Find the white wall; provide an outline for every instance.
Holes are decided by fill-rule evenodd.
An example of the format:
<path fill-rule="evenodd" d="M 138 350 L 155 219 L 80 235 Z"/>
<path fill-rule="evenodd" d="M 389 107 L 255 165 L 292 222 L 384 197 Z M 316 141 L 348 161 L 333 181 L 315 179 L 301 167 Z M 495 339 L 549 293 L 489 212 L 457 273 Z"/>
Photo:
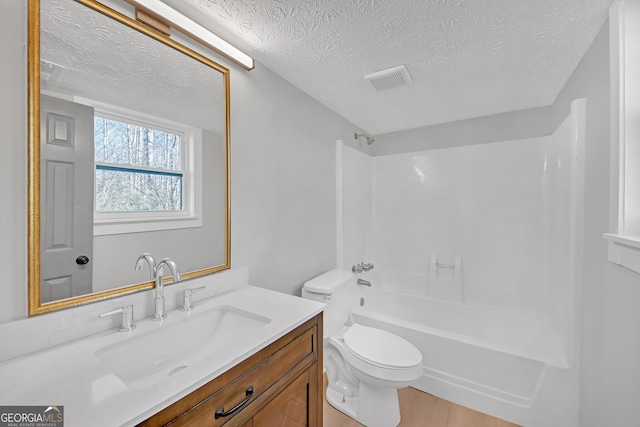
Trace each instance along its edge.
<path fill-rule="evenodd" d="M 608 261 L 607 252 L 607 243 L 602 236 L 609 228 L 610 170 L 610 133 L 609 42 L 608 25 L 604 25 L 591 47 L 554 104 L 554 117 L 556 121 L 567 110 L 570 99 L 580 96 L 587 96 L 586 171 L 584 221 L 584 263 L 583 280 L 580 388 L 580 423 L 581 427 L 623 426 L 636 425 L 640 417 L 640 363 L 640 308 L 640 275 Z"/>
<path fill-rule="evenodd" d="M 450 148 L 459 146 L 529 138 L 551 135 L 560 123 L 552 124 L 552 110 L 550 106 L 546 106 L 463 120 L 380 135 L 376 135 L 376 143 L 372 147 L 371 151 L 374 156 L 444 148 Z M 568 116 L 568 108 L 566 113 L 563 117 Z"/>
<path fill-rule="evenodd" d="M 338 250 L 340 251 L 338 263 L 338 268 L 349 270 L 355 265 L 362 262 L 371 263 L 368 238 L 372 225 L 373 203 L 373 158 L 367 154 L 346 146 L 340 141 L 337 146 L 338 158 L 338 167 L 341 168 L 338 180 L 338 200 L 341 205 L 338 210 L 339 219 L 341 228 L 338 238 Z"/>
<path fill-rule="evenodd" d="M 336 166 L 335 143 L 339 138 L 354 144 L 353 133 L 357 128 L 258 64 L 257 69 L 249 73 L 236 71 L 232 76 L 231 134 L 232 252 L 232 266 L 250 265 L 252 284 L 298 295 L 305 280 L 336 267 Z"/>
<path fill-rule="evenodd" d="M 27 310 L 26 289 L 26 246 L 26 196 L 27 192 L 26 169 L 27 144 L 26 137 L 26 1 L 18 0 L 11 0 L 2 2 L 2 11 L 0 15 L 0 57 L 3 65 L 0 69 L 0 120 L 2 131 L 0 165 L 0 204 L 2 211 L 0 218 L 0 258 L 2 262 L 2 282 L 0 294 L 0 322 L 24 316 Z"/>
<path fill-rule="evenodd" d="M 250 73 L 224 61 L 219 61 L 231 69 L 231 143 L 232 267 L 250 266 L 252 284 L 295 294 L 306 280 L 336 266 L 335 173 L 335 141 L 340 138 L 354 145 L 353 136 L 359 129 L 259 64 Z M 0 257 L 3 261 L 0 297 L 0 322 L 23 318 L 27 313 L 26 284 L 27 280 L 26 225 L 26 0 L 3 0 L 0 16 L 0 55 L 3 65 L 0 69 L 0 120 L 3 138 L 0 142 L 3 154 L 0 158 L 0 196 L 3 212 L 0 216 Z M 122 268 L 131 269 L 130 263 Z"/>

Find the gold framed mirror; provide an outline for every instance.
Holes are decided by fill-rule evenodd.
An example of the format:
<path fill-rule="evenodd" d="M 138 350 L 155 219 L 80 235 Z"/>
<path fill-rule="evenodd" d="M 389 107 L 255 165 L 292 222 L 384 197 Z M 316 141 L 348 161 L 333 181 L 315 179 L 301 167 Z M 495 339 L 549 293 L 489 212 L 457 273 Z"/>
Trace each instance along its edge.
<path fill-rule="evenodd" d="M 229 70 L 160 32 L 94 0 L 28 0 L 28 295 L 30 316 L 153 288 L 150 272 L 133 269 L 140 253 L 150 253 L 159 260 L 169 256 L 180 266 L 183 280 L 230 268 Z"/>

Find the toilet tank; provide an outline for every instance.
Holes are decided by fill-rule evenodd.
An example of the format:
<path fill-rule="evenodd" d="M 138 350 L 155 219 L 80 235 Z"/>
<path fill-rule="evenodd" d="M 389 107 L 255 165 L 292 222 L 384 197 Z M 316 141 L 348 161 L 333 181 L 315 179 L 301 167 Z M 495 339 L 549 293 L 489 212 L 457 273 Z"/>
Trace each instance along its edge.
<path fill-rule="evenodd" d="M 349 297 L 355 287 L 355 277 L 353 273 L 342 270 L 331 270 L 306 282 L 303 287 L 302 292 L 302 297 L 322 302 L 326 304 L 323 315 L 324 321 L 323 329 L 325 338 L 335 334 L 347 321 L 349 317 Z"/>

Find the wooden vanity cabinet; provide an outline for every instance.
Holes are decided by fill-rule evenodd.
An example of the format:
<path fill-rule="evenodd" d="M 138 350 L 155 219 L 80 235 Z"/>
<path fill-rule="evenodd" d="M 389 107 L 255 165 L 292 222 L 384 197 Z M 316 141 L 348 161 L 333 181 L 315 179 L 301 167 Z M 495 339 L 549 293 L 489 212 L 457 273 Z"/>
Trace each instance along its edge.
<path fill-rule="evenodd" d="M 322 312 L 284 336 L 183 398 L 139 424 L 139 426 L 188 426 L 192 427 L 213 426 L 265 427 L 270 426 L 297 426 L 322 427 Z M 219 416 L 220 412 L 232 412 L 227 415 Z"/>

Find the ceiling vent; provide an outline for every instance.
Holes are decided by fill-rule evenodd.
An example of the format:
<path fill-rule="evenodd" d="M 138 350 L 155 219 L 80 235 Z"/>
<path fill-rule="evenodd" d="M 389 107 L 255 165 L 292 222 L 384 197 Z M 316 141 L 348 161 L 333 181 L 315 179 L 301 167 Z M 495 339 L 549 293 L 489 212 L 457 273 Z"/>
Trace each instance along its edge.
<path fill-rule="evenodd" d="M 377 91 L 381 91 L 411 84 L 411 78 L 406 67 L 403 65 L 399 65 L 372 73 L 364 76 L 364 78 L 370 82 Z"/>

